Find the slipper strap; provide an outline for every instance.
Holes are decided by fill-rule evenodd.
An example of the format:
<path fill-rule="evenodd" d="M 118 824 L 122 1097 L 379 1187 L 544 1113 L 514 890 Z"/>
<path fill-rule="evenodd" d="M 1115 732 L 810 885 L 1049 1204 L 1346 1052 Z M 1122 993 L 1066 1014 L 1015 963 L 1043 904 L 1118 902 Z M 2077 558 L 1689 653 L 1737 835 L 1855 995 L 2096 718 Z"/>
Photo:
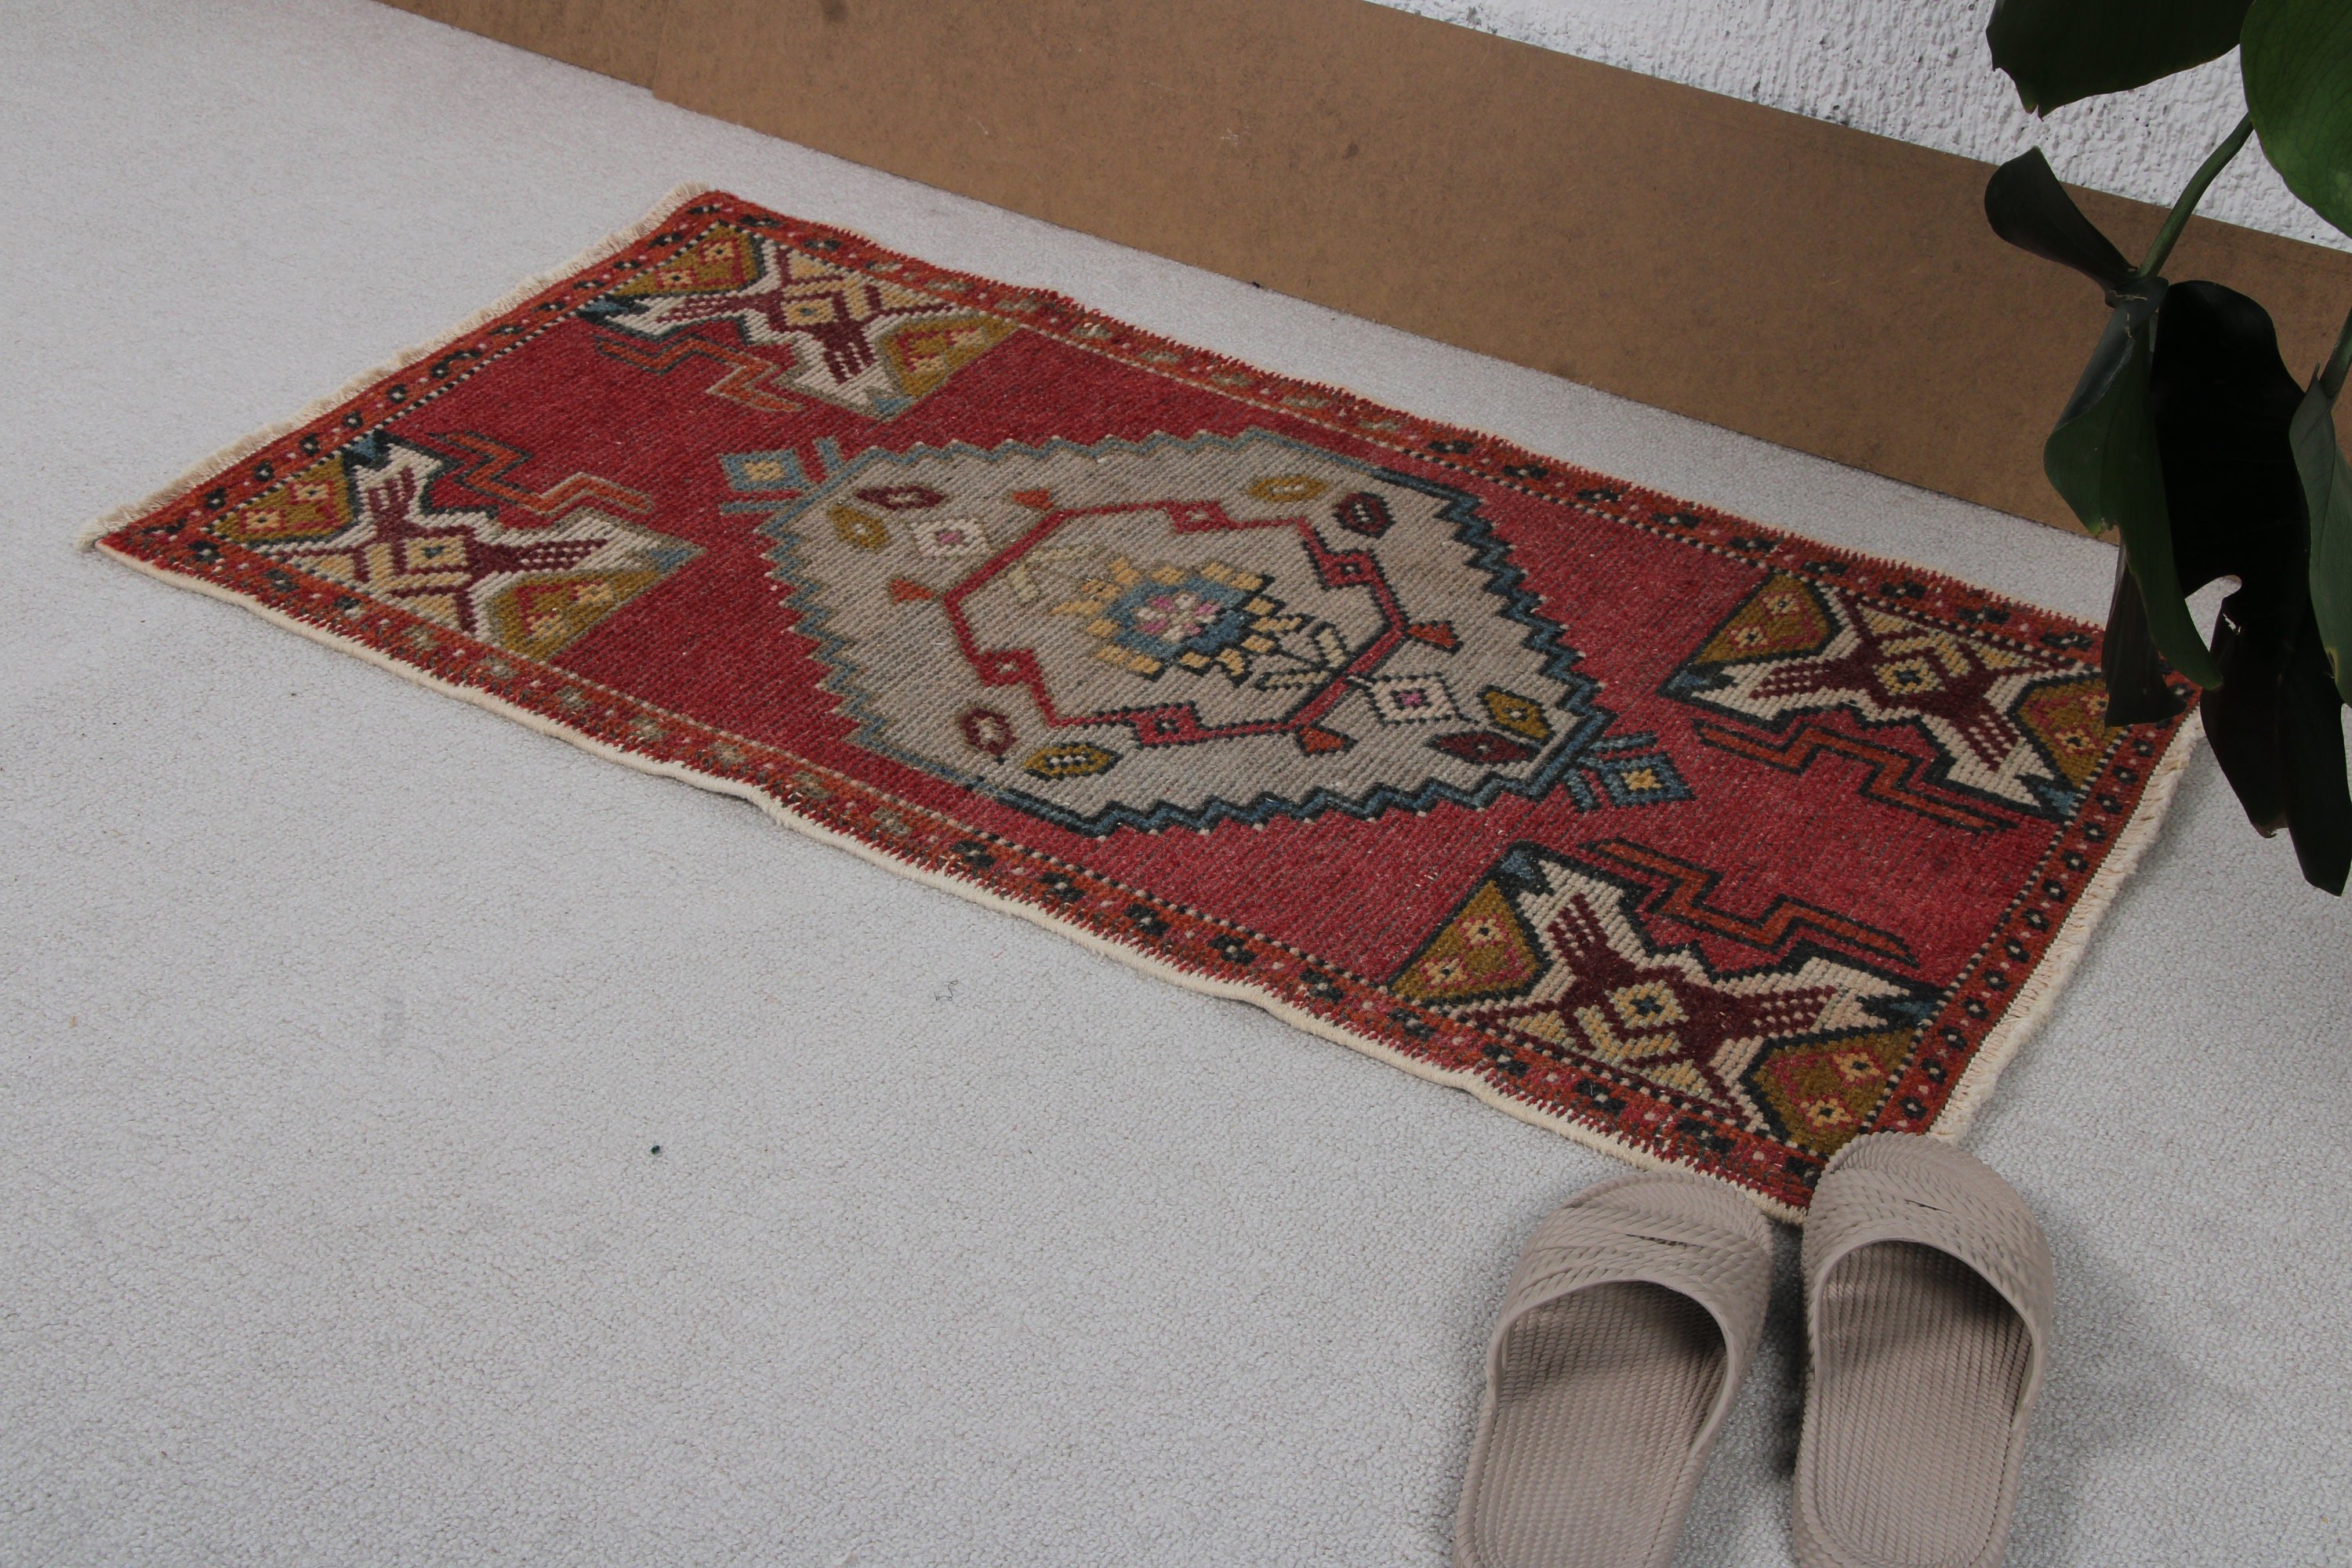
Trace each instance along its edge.
<path fill-rule="evenodd" d="M 1599 1193 L 1552 1215 L 1531 1240 L 1514 1276 L 1490 1346 L 1489 1375 L 1499 1376 L 1501 1350 L 1513 1323 L 1528 1311 L 1594 1285 L 1627 1282 L 1651 1282 L 1691 1299 L 1708 1310 L 1723 1332 L 1727 1351 L 1726 1397 L 1737 1388 L 1761 1326 L 1769 1290 L 1771 1257 L 1762 1222 L 1747 1201 L 1729 1192 L 1669 1192 L 1662 1207 L 1653 1184 L 1650 1188 Z"/>
<path fill-rule="evenodd" d="M 1837 1172 L 1832 1202 L 1816 1201 L 1807 1226 L 1804 1269 L 1811 1299 L 1819 1300 L 1819 1284 L 1838 1260 L 1860 1247 L 1885 1241 L 1921 1244 L 1959 1259 L 1996 1289 L 2027 1325 L 2039 1354 L 2053 1314 L 2053 1268 L 2042 1230 L 2016 1194 L 1995 1184 L 1962 1184 L 1906 1170 L 1849 1169 Z"/>

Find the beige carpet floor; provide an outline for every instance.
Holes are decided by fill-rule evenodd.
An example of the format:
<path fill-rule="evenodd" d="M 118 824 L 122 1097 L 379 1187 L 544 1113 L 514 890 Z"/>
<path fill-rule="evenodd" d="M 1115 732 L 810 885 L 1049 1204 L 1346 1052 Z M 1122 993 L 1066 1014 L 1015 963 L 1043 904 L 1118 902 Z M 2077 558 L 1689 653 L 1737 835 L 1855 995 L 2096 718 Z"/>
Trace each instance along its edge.
<path fill-rule="evenodd" d="M 1443 1564 L 1489 1319 L 1517 1246 L 1540 1215 L 1612 1163 L 1382 1066 L 783 833 L 744 806 L 614 766 L 69 547 L 83 522 L 629 221 L 675 182 L 700 178 L 961 268 L 1057 288 L 1135 321 L 1825 537 L 1909 557 L 2083 614 L 2103 605 L 2106 551 L 830 160 L 361 0 L 11 0 L 0 18 L 0 1563 Z M 2057 1340 L 2011 1562 L 2123 1565 L 2352 1562 L 2352 913 L 2302 889 L 2284 846 L 2255 840 L 2202 756 L 2158 847 L 1969 1142 L 2045 1215 L 2061 1267 Z M 1787 1296 L 1694 1513 L 1684 1564 L 1784 1564 L 1795 1302 Z M 884 1069 L 910 1057 L 949 1067 L 911 1093 Z"/>

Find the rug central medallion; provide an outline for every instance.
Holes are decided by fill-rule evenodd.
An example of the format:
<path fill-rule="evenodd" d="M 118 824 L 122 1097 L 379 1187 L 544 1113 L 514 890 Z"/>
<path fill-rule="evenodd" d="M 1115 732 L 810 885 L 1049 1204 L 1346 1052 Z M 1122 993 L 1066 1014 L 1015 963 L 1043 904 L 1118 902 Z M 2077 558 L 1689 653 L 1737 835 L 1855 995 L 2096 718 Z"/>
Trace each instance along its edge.
<path fill-rule="evenodd" d="M 1563 793 L 1585 809 L 1685 799 L 1684 781 L 1650 734 L 1611 734 L 1612 718 L 1559 626 L 1542 616 L 1469 494 L 1256 430 L 1240 436 L 866 452 L 813 486 L 789 454 L 738 454 L 724 461 L 737 490 L 779 497 L 765 527 L 804 633 L 814 639 L 861 745 L 1085 834 L 1343 812 L 1357 816 Z"/>

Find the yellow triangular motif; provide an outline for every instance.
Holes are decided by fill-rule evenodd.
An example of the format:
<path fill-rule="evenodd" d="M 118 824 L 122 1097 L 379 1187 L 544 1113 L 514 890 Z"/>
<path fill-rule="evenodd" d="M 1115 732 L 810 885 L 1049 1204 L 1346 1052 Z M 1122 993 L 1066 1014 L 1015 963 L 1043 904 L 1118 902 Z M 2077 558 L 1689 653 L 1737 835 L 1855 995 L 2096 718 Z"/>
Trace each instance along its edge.
<path fill-rule="evenodd" d="M 1410 1001 L 1444 1005 L 1509 994 L 1526 987 L 1545 966 L 1525 926 L 1502 889 L 1492 881 L 1481 885 L 1444 929 L 1411 961 L 1390 989 Z"/>
<path fill-rule="evenodd" d="M 1766 582 L 1712 637 L 1697 658 L 1701 663 L 1722 665 L 1815 651 L 1826 645 L 1834 631 L 1832 622 L 1811 587 L 1789 574 L 1777 574 Z"/>
<path fill-rule="evenodd" d="M 978 314 L 910 322 L 882 336 L 878 345 L 906 395 L 923 397 L 1016 331 L 1013 324 Z"/>
<path fill-rule="evenodd" d="M 760 277 L 761 264 L 756 244 L 750 235 L 719 225 L 707 231 L 694 245 L 653 266 L 612 291 L 616 297 L 634 298 L 730 291 L 746 286 Z"/>

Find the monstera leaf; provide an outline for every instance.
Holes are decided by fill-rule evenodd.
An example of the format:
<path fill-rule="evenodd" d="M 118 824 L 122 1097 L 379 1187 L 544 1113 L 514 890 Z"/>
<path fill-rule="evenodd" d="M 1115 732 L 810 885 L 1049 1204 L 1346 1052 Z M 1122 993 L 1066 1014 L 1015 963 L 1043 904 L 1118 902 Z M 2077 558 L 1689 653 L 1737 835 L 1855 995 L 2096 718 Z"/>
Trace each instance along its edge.
<path fill-rule="evenodd" d="M 2053 485 L 2092 532 L 2118 528 L 2126 563 L 2137 585 L 2147 635 L 2174 668 L 2206 688 L 2220 687 L 2224 678 L 2189 616 L 2174 552 L 2174 531 L 2152 400 L 2158 317 L 2169 290 L 2162 279 L 2142 279 L 2119 296 L 2101 340 L 2044 447 L 2045 469 Z"/>
<path fill-rule="evenodd" d="M 2339 0 L 2257 0 L 2245 18 L 2242 73 L 2246 100 L 2266 155 L 2292 191 L 2337 227 L 2352 233 L 2352 8 Z"/>
<path fill-rule="evenodd" d="M 2071 268 L 2097 282 L 2111 295 L 2132 280 L 2133 268 L 2122 253 L 2083 213 L 2060 183 L 2042 150 L 2037 147 L 1998 167 L 1987 184 L 1984 201 L 1989 222 L 2000 237 L 2030 253 Z"/>
<path fill-rule="evenodd" d="M 2120 584 L 2104 654 L 2112 696 L 2122 696 L 2126 711 L 2151 718 L 2163 702 L 2146 645 L 2150 639 L 2174 667 L 2204 687 L 2218 687 L 2224 678 L 2189 616 L 2176 569 L 2166 487 L 2150 400 L 2158 315 L 2168 287 L 2161 278 L 2141 278 L 2066 194 L 2038 148 L 1998 168 L 1986 190 L 1986 214 L 1996 232 L 2022 248 L 2072 268 L 2098 282 L 2113 308 L 2109 321 L 2044 447 L 2045 471 L 2085 527 L 2095 534 L 2117 527 L 2135 592 L 2126 595 Z"/>
<path fill-rule="evenodd" d="M 2352 786 L 2347 786 L 2341 706 L 2352 697 L 2352 469 L 2337 443 L 2332 407 L 2352 360 L 2352 321 L 2329 365 L 2305 392 L 2286 371 L 2269 315 L 2250 298 L 2211 282 L 2167 283 L 2162 265 L 2206 189 L 2256 130 L 2290 187 L 2338 226 L 2352 234 L 2352 0 L 1998 0 L 1989 34 L 1997 64 L 2012 76 L 2028 108 L 2042 111 L 2094 93 L 2127 89 L 2226 52 L 2243 30 L 2248 117 L 2205 158 L 2137 268 L 2079 211 L 2038 149 L 2000 167 L 1986 189 L 1987 217 L 2004 239 L 2096 281 L 2112 314 L 2043 451 L 2049 479 L 2091 532 L 2117 529 L 2123 544 L 2102 654 L 2112 723 L 2166 720 L 2179 710 L 2165 662 L 2205 689 L 2202 720 L 2226 776 L 2255 826 L 2289 832 L 2306 880 L 2340 895 L 2352 870 Z M 2223 578 L 2231 581 L 2210 647 L 2189 616 L 2186 595 Z"/>
<path fill-rule="evenodd" d="M 2249 0 L 1998 0 L 1986 33 L 1995 67 L 2010 74 L 2028 111 L 2044 113 L 2086 97 L 2130 89 L 2219 57 L 2238 44 Z"/>
<path fill-rule="evenodd" d="M 2115 726 L 2165 721 L 2179 712 L 2184 704 L 2166 680 L 2164 663 L 2148 632 L 2146 610 L 2139 590 L 2119 550 L 2111 603 L 2101 647 L 2102 673 L 2108 693 L 2106 718 Z"/>
<path fill-rule="evenodd" d="M 2304 875 L 2312 885 L 2341 896 L 2352 873 L 2352 787 L 2348 787 L 2340 698 L 2330 679 L 2313 623 L 2306 617 L 2291 648 L 2280 691 L 2280 738 L 2286 817 Z"/>
<path fill-rule="evenodd" d="M 2251 298 L 2210 282 L 2189 281 L 2168 289 L 2158 318 L 2148 396 L 2162 469 L 2178 585 L 2188 593 L 2226 577 L 2238 584 L 2221 606 L 2211 654 L 2224 679 L 2206 695 L 2202 717 L 2217 757 L 2253 825 L 2264 833 L 2289 830 L 2307 879 L 2340 892 L 2352 862 L 2352 795 L 2347 795 L 2337 704 L 2310 607 L 2305 484 L 2293 435 L 2306 398 L 2282 362 L 2272 320 Z"/>
<path fill-rule="evenodd" d="M 2290 437 L 2308 506 L 2309 596 L 2317 633 L 2338 694 L 2352 702 L 2352 473 L 2342 454 L 2334 420 L 2334 400 L 2317 377 L 2292 418 Z"/>

